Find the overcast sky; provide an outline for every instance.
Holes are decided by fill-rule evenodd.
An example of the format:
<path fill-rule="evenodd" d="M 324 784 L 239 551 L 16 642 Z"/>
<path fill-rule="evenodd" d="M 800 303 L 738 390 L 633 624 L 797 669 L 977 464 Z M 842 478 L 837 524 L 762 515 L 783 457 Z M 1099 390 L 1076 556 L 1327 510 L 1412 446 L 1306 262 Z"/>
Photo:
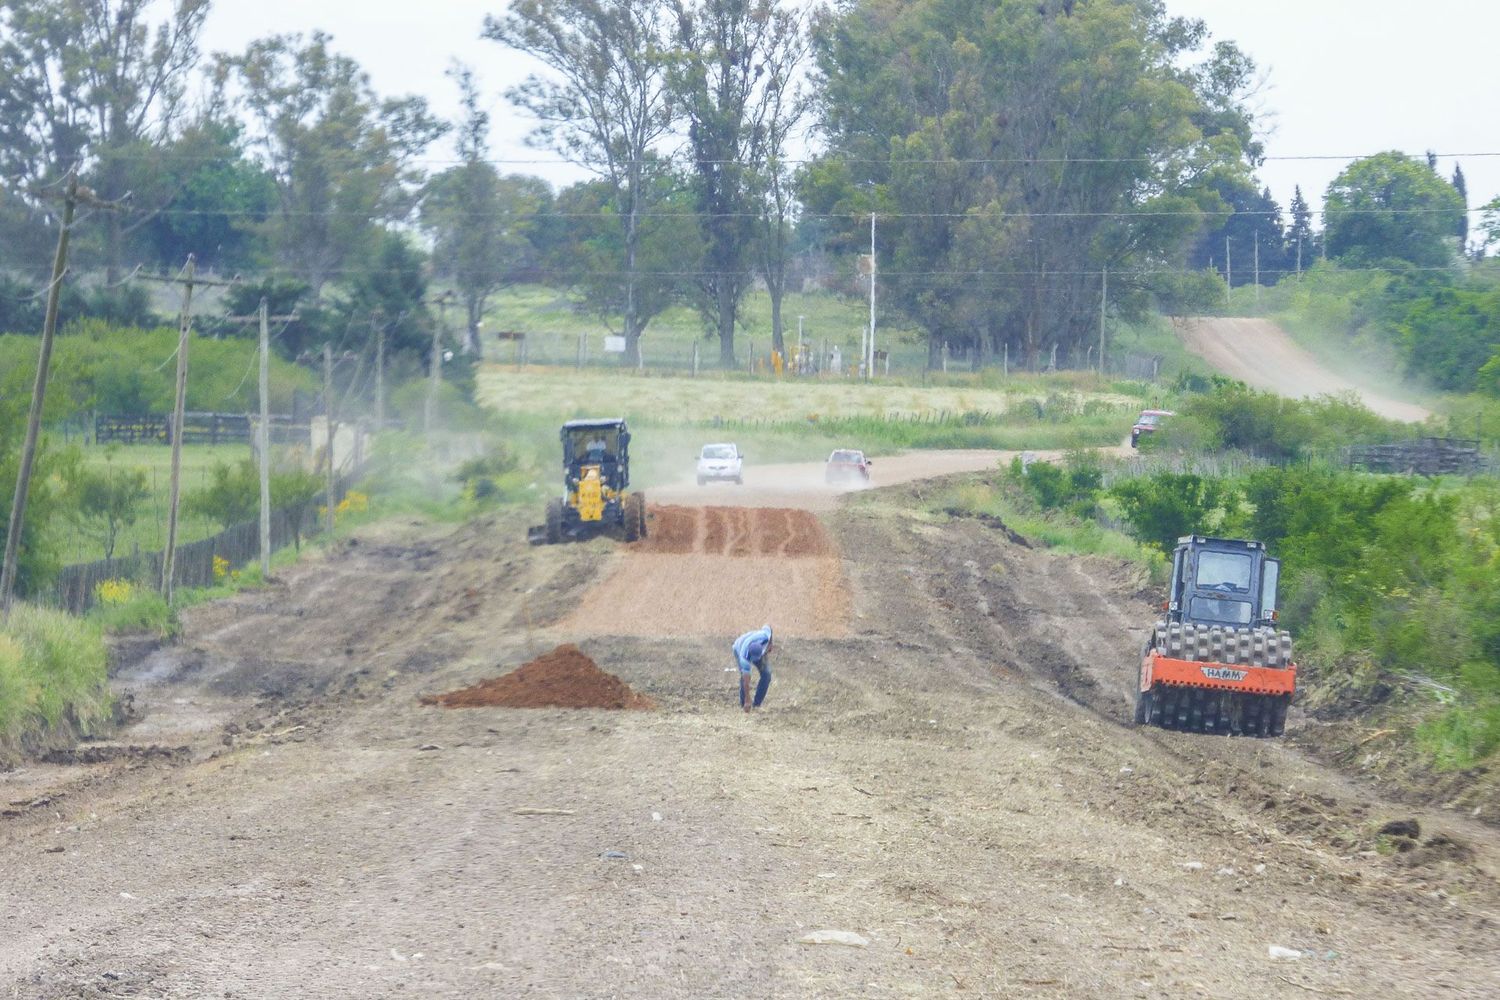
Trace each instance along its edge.
<path fill-rule="evenodd" d="M 1328 184 L 1352 157 L 1390 149 L 1460 155 L 1473 207 L 1500 195 L 1500 84 L 1491 52 L 1500 32 L 1500 3 L 1485 0 L 1165 0 L 1171 13 L 1205 19 L 1215 38 L 1236 40 L 1267 74 L 1258 100 L 1270 158 L 1260 174 L 1284 206 L 1298 183 L 1316 208 Z M 552 159 L 551 155 L 523 145 L 529 125 L 499 94 L 526 75 L 527 61 L 478 35 L 484 14 L 504 9 L 501 0 L 219 0 L 205 28 L 204 49 L 240 51 L 250 39 L 273 33 L 324 30 L 335 36 L 335 48 L 362 63 L 381 94 L 421 93 L 445 116 L 456 112 L 455 88 L 443 73 L 455 56 L 474 66 L 492 100 L 494 157 L 505 159 Z M 540 174 L 557 184 L 581 177 L 573 168 L 515 163 L 510 169 Z M 1439 170 L 1450 177 L 1455 160 L 1445 155 Z M 453 155 L 447 146 L 432 151 L 439 159 Z M 1333 156 L 1334 160 L 1278 159 Z"/>

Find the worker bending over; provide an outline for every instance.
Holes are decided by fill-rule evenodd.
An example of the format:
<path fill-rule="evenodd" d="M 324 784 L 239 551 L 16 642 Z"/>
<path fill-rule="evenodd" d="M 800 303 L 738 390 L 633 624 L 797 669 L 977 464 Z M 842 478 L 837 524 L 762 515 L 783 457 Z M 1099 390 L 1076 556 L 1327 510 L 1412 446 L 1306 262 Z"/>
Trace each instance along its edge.
<path fill-rule="evenodd" d="M 767 624 L 758 629 L 745 633 L 734 641 L 732 648 L 739 671 L 740 703 L 745 713 L 761 706 L 771 682 L 769 659 L 773 641 L 771 625 Z M 749 696 L 750 675 L 752 666 L 760 672 L 753 700 Z"/>

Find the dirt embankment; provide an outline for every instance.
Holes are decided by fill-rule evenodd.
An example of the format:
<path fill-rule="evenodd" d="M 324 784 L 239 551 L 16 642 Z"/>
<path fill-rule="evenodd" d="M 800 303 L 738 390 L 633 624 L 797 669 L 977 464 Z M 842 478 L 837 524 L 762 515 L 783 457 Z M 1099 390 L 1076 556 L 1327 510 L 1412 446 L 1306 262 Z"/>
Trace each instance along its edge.
<path fill-rule="evenodd" d="M 1395 399 L 1352 378 L 1330 370 L 1310 353 L 1296 344 L 1280 327 L 1266 319 L 1210 317 L 1186 320 L 1181 328 L 1185 345 L 1219 371 L 1254 387 L 1294 398 L 1354 392 L 1374 412 L 1394 420 L 1420 423 L 1432 414 L 1422 406 Z"/>

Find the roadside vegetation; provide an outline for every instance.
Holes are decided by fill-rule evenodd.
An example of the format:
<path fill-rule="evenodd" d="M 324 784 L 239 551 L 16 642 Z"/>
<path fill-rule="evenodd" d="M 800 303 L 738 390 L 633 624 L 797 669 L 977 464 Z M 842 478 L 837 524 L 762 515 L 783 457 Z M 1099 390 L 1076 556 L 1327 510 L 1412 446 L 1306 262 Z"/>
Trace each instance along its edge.
<path fill-rule="evenodd" d="M 1283 562 L 1282 620 L 1294 632 L 1304 673 L 1302 704 L 1310 711 L 1396 719 L 1433 767 L 1444 770 L 1468 768 L 1495 759 L 1500 743 L 1500 487 L 1491 477 L 1435 479 L 1362 474 L 1323 460 L 1329 443 L 1385 434 L 1382 420 L 1347 400 L 1286 401 L 1222 382 L 1179 403 L 1184 415 L 1150 441 L 1143 458 L 1118 464 L 1082 451 L 1059 463 L 1014 464 L 986 482 L 958 487 L 929 506 L 997 516 L 1023 535 L 1068 551 L 1117 555 L 1136 561 L 1164 580 L 1167 557 L 1179 536 L 1198 533 L 1262 539 Z M 1245 444 L 1246 420 L 1268 442 L 1258 457 L 1247 456 L 1232 472 L 1192 471 L 1193 448 L 1214 469 L 1221 448 Z"/>
<path fill-rule="evenodd" d="M 112 703 L 106 683 L 107 651 L 98 625 L 47 609 L 18 604 L 0 627 L 0 758 L 35 745 L 51 734 L 62 732 L 76 737 L 94 732 L 110 721 Z"/>

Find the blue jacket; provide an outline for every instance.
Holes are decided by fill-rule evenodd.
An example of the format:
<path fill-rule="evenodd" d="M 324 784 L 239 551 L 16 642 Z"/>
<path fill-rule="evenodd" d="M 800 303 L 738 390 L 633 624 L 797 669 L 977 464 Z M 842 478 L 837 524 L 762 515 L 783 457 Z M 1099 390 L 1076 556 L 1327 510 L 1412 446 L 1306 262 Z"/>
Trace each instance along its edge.
<path fill-rule="evenodd" d="M 734 641 L 732 648 L 741 673 L 749 673 L 754 665 L 763 665 L 769 648 L 772 643 L 772 631 L 768 628 L 760 628 L 744 634 Z"/>

